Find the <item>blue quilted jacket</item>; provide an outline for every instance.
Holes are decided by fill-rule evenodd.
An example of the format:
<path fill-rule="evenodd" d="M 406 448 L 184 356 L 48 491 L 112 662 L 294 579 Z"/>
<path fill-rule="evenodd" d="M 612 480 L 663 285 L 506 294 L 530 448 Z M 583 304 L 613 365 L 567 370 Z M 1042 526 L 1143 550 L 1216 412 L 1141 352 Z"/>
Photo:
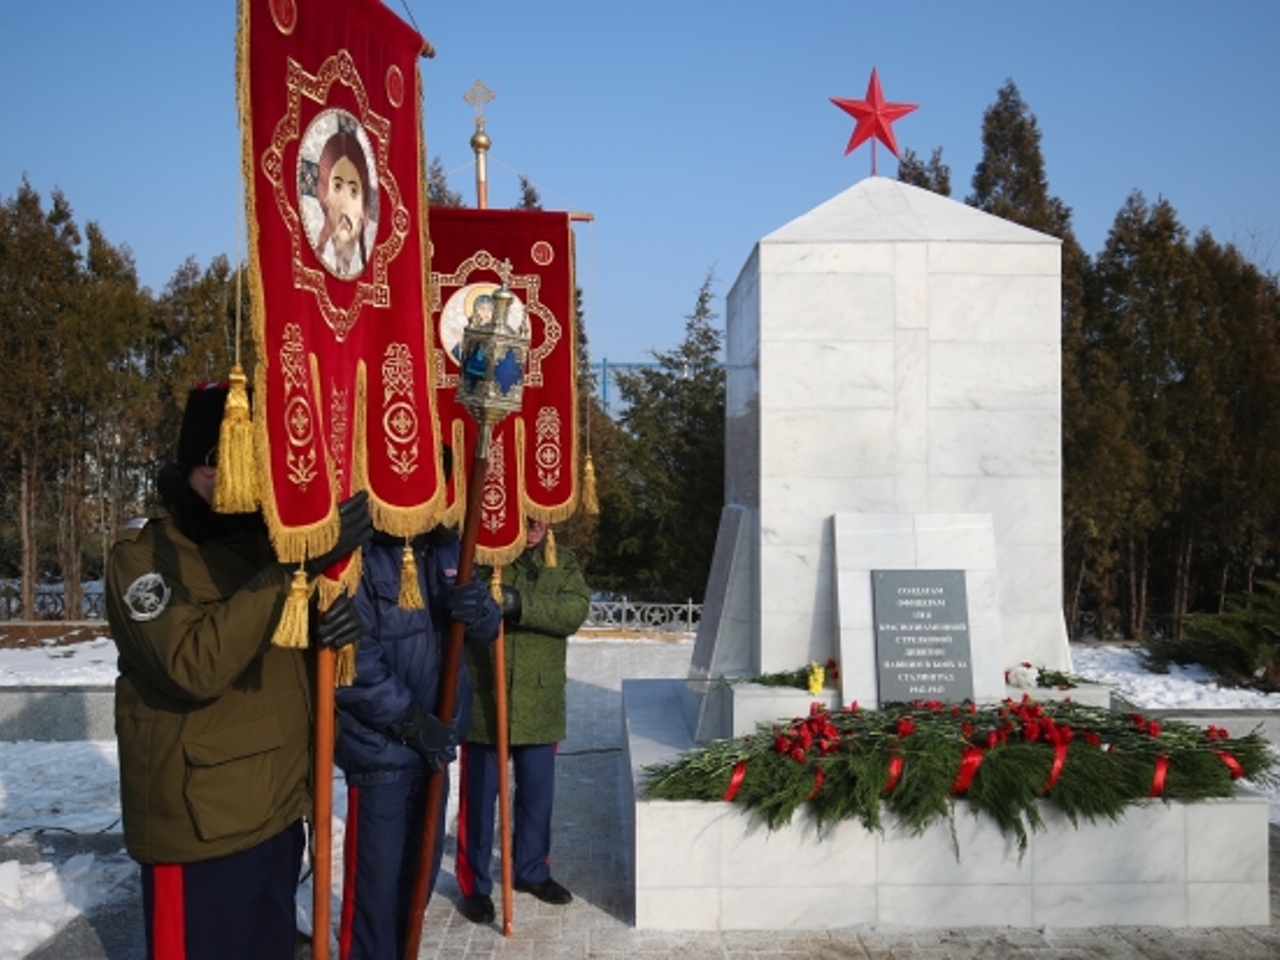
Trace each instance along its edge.
<path fill-rule="evenodd" d="M 450 620 L 446 600 L 448 588 L 454 582 L 460 549 L 456 538 L 443 539 L 438 533 L 419 536 L 413 542 L 420 587 L 426 610 L 403 610 L 398 603 L 403 543 L 376 542 L 364 548 L 362 580 L 355 600 L 367 632 L 358 640 L 355 684 L 335 690 L 335 702 L 340 714 L 334 758 L 351 782 L 388 779 L 403 771 L 420 769 L 423 761 L 415 751 L 389 736 L 387 730 L 403 718 L 414 703 L 430 714 L 436 710 L 441 668 Z M 490 599 L 487 615 L 466 632 L 467 645 L 490 643 L 496 637 L 501 618 L 500 607 Z M 473 693 L 464 662 L 459 674 L 455 718 L 460 721 L 459 740 L 465 737 Z"/>

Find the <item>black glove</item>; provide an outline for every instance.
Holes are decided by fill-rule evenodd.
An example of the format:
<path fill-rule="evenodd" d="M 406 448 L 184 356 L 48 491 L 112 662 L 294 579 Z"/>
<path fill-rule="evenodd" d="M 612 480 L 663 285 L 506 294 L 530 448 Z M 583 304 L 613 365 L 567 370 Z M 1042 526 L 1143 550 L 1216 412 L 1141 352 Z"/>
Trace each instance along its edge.
<path fill-rule="evenodd" d="M 522 611 L 522 598 L 518 589 L 503 584 L 501 588 L 502 595 L 501 606 L 504 619 L 509 623 L 518 624 L 520 620 Z"/>
<path fill-rule="evenodd" d="M 486 602 L 489 598 L 489 590 L 481 580 L 473 579 L 466 583 L 454 585 L 448 592 L 447 601 L 448 610 L 451 618 L 470 626 L 481 620 L 486 613 Z"/>
<path fill-rule="evenodd" d="M 437 717 L 414 705 L 403 719 L 390 730 L 392 737 L 415 750 L 424 760 L 431 771 L 438 772 L 448 763 L 455 759 L 458 739 L 456 726 L 442 723 Z"/>
<path fill-rule="evenodd" d="M 358 640 L 364 634 L 364 625 L 354 602 L 344 591 L 319 618 L 315 634 L 319 646 L 340 649 Z"/>
<path fill-rule="evenodd" d="M 319 556 L 307 559 L 304 565 L 307 576 L 313 578 L 369 541 L 374 533 L 368 506 L 368 495 L 366 491 L 361 491 L 339 504 L 338 509 L 340 528 L 337 542 L 330 550 Z"/>

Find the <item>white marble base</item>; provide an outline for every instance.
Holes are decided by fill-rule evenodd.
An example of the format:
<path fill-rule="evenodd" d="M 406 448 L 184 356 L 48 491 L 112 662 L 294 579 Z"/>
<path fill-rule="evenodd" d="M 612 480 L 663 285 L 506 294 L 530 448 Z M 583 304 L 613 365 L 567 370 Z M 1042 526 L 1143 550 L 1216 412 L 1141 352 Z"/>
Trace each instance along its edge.
<path fill-rule="evenodd" d="M 641 769 L 693 747 L 680 710 L 682 681 L 630 680 L 623 681 L 624 742 L 630 771 L 624 809 L 629 818 L 637 929 L 694 930 L 818 929 L 870 924 L 929 927 L 1150 925 L 1176 927 L 1267 925 L 1269 921 L 1267 797 L 1240 789 L 1233 798 L 1193 804 L 1145 801 L 1130 809 L 1119 823 L 1081 823 L 1078 829 L 1047 804 L 1042 812 L 1047 829 L 1032 833 L 1025 854 L 986 817 L 973 815 L 961 803 L 955 821 L 959 858 L 945 823 L 915 838 L 889 820 L 883 834 L 870 833 L 857 824 L 842 823 L 820 839 L 811 821 L 799 814 L 788 827 L 772 832 L 729 803 L 636 801 Z"/>

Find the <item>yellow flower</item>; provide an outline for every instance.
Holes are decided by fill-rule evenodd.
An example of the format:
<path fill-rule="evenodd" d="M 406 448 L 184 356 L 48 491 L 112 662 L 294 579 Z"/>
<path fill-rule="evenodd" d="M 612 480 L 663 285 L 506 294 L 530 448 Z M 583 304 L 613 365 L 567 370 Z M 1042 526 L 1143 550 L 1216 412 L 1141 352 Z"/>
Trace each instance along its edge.
<path fill-rule="evenodd" d="M 825 669 L 816 661 L 812 661 L 808 670 L 808 691 L 811 696 L 817 696 L 822 692 L 825 681 Z"/>

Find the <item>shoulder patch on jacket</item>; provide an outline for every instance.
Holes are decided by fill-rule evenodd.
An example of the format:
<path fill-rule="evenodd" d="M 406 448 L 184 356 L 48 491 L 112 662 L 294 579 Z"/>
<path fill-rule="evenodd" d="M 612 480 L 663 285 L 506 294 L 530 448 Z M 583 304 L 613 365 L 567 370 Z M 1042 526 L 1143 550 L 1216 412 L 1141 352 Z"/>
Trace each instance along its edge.
<path fill-rule="evenodd" d="M 151 519 L 144 516 L 132 519 L 118 530 L 116 540 L 118 542 L 130 542 L 135 541 Z"/>
<path fill-rule="evenodd" d="M 132 620 L 140 622 L 155 620 L 166 608 L 171 598 L 171 589 L 162 576 L 156 572 L 151 572 L 142 575 L 133 581 L 125 591 L 123 602 Z"/>

